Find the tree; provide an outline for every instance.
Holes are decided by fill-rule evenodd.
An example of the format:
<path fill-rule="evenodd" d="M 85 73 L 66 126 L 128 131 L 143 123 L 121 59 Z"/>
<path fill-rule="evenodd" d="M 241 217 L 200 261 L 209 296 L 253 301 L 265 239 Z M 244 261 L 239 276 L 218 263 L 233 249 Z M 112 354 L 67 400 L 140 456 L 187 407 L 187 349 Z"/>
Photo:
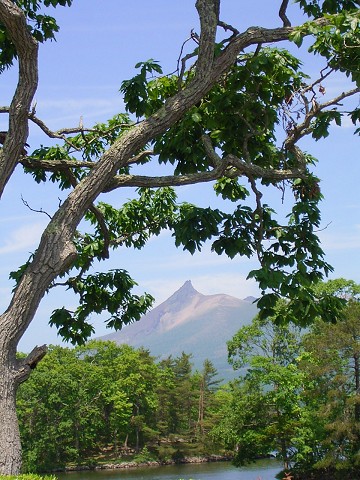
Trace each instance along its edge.
<path fill-rule="evenodd" d="M 161 66 L 153 60 L 137 63 L 139 72 L 134 78 L 123 82 L 121 88 L 128 111 L 92 128 L 81 126 L 54 132 L 38 116 L 32 103 L 38 82 L 38 45 L 54 36 L 58 28 L 55 19 L 46 14 L 48 6 L 71 6 L 72 0 L 0 0 L 0 71 L 10 68 L 16 59 L 19 66 L 18 83 L 10 106 L 2 106 L 0 111 L 8 115 L 8 129 L 0 137 L 3 144 L 0 154 L 0 196 L 20 163 L 36 182 L 53 181 L 64 194 L 64 200 L 51 217 L 38 246 L 27 263 L 11 274 L 16 283 L 10 304 L 0 318 L 0 473 L 17 473 L 21 466 L 21 452 L 15 407 L 15 391 L 45 354 L 46 347 L 37 347 L 24 359 L 16 359 L 17 344 L 31 322 L 44 295 L 51 288 L 62 285 L 79 296 L 79 305 L 74 312 L 64 307 L 55 310 L 50 320 L 61 335 L 74 343 L 84 342 L 92 332 L 89 316 L 106 310 L 109 314 L 108 326 L 117 328 L 139 318 L 152 305 L 150 295 L 136 296 L 132 292 L 135 281 L 122 269 L 97 274 L 90 268 L 98 261 L 107 260 L 111 250 L 121 245 L 143 248 L 149 237 L 167 228 L 173 231 L 175 244 L 193 252 L 211 238 L 213 250 L 219 254 L 257 256 L 261 267 L 249 274 L 258 280 L 264 295 L 258 304 L 267 316 L 280 296 L 293 297 L 290 306 L 293 317 L 307 322 L 321 310 L 322 303 L 314 300 L 310 286 L 332 268 L 326 263 L 315 232 L 320 224 L 319 201 L 321 197 L 318 179 L 311 172 L 314 158 L 300 150 L 297 143 L 308 134 L 316 139 L 327 136 L 330 122 L 341 123 L 342 112 L 338 107 L 340 101 L 359 92 L 357 87 L 323 101 L 321 82 L 334 71 L 342 72 L 358 84 L 359 72 L 352 67 L 358 64 L 359 22 L 358 2 L 350 0 L 318 2 L 299 0 L 299 7 L 309 16 L 309 21 L 298 27 L 292 27 L 287 15 L 287 0 L 280 2 L 280 26 L 275 28 L 251 27 L 242 32 L 220 19 L 220 0 L 196 0 L 201 31 L 191 33 L 195 49 L 181 58 L 176 75 L 162 76 Z M 185 204 L 177 205 L 175 192 L 170 187 L 214 181 L 215 193 L 237 205 L 232 213 Z M 300 62 L 286 51 L 267 46 L 282 41 L 293 41 L 300 47 L 304 36 L 310 36 L 313 42 L 310 49 L 326 59 L 328 67 L 311 81 L 300 70 Z M 262 202 L 262 189 L 287 185 L 295 193 L 288 224 L 284 226 L 268 204 Z M 118 209 L 97 201 L 99 194 L 125 187 L 139 187 L 138 197 Z M 44 146 L 27 154 L 28 122 L 37 124 L 47 137 L 59 139 L 60 145 L 53 147 Z M 174 165 L 173 175 L 139 175 L 134 168 L 148 163 Z M 354 124 L 359 120 L 359 108 L 349 113 Z M 78 226 L 84 218 L 89 228 Z M 279 133 L 278 124 L 284 124 L 284 131 Z M 148 79 L 157 73 L 160 78 Z"/>
<path fill-rule="evenodd" d="M 24 469 L 31 472 L 47 471 L 56 468 L 64 467 L 67 462 L 78 462 L 84 454 L 94 449 L 97 444 L 102 420 L 102 411 L 99 407 L 99 398 L 102 394 L 102 388 L 104 384 L 104 373 L 98 368 L 83 360 L 78 350 L 60 347 L 50 347 L 47 357 L 39 366 L 31 377 L 31 381 L 24 383 L 19 390 L 17 403 L 24 453 Z"/>
<path fill-rule="evenodd" d="M 122 388 L 121 382 L 124 381 L 123 369 L 129 367 L 137 353 L 131 347 L 125 346 L 118 346 L 112 342 L 105 342 L 93 340 L 78 348 L 80 354 L 84 361 L 93 372 L 95 379 L 92 386 L 96 388 L 98 394 L 96 399 L 102 420 L 103 429 L 97 431 L 98 440 L 100 440 L 104 443 L 113 443 L 115 453 L 118 453 L 118 438 L 121 434 L 126 435 L 125 431 L 132 415 L 132 405 L 128 395 Z M 135 364 L 132 370 L 136 369 L 137 364 Z"/>
<path fill-rule="evenodd" d="M 208 430 L 207 425 L 207 419 L 209 407 L 210 400 L 213 394 L 221 381 L 220 379 L 216 379 L 218 373 L 216 369 L 211 361 L 206 358 L 203 363 L 203 368 L 198 374 L 199 388 L 198 411 L 197 429 L 200 439 L 204 440 L 205 434 Z"/>
<path fill-rule="evenodd" d="M 72 349 L 60 347 L 50 347 L 47 356 L 27 382 L 23 383 L 18 392 L 17 405 L 24 450 L 24 464 L 27 471 L 46 471 L 56 468 L 62 468 L 69 462 L 81 463 L 95 452 L 111 445 L 113 454 L 118 457 L 120 440 L 126 448 L 128 443 L 137 450 L 146 442 L 151 443 L 151 433 L 156 425 L 154 421 L 157 402 L 158 367 L 148 352 L 142 349 L 136 350 L 127 345 L 116 345 L 115 343 L 92 340 L 85 345 Z"/>
<path fill-rule="evenodd" d="M 192 372 L 192 365 L 191 360 L 192 354 L 187 354 L 183 352 L 179 356 L 173 359 L 172 369 L 174 373 L 174 383 L 175 385 L 171 397 L 171 429 L 173 433 L 177 433 L 185 437 L 189 438 L 193 432 L 193 414 L 196 403 L 195 388 Z"/>
<path fill-rule="evenodd" d="M 359 286 L 355 282 L 340 279 L 323 284 L 322 288 L 333 289 L 336 294 L 343 296 L 347 299 L 347 304 L 342 317 L 337 323 L 329 324 L 319 319 L 304 338 L 304 347 L 309 355 L 302 368 L 313 381 L 313 389 L 307 393 L 307 403 L 313 403 L 313 425 L 318 426 L 317 443 L 321 446 L 322 456 L 313 459 L 313 467 L 320 469 L 330 469 L 341 472 L 345 471 L 357 471 L 359 464 L 360 432 L 360 371 L 359 367 L 360 347 L 360 338 L 359 334 L 360 320 Z"/>
<path fill-rule="evenodd" d="M 272 317 L 264 322 L 256 317 L 251 325 L 242 327 L 228 343 L 229 359 L 235 369 L 242 369 L 246 367 L 245 374 L 235 385 L 238 399 L 234 400 L 237 404 L 235 422 L 232 428 L 236 431 L 236 451 L 235 462 L 240 465 L 264 455 L 268 455 L 275 451 L 281 459 L 285 469 L 289 468 L 292 446 L 292 439 L 299 423 L 301 412 L 301 400 L 300 393 L 306 378 L 304 373 L 300 370 L 298 364 L 301 351 L 299 329 L 284 325 L 274 325 Z M 277 308 L 283 309 L 287 306 L 283 304 Z"/>
<path fill-rule="evenodd" d="M 120 380 L 117 385 L 118 392 L 124 392 L 131 407 L 131 417 L 126 429 L 126 440 L 131 433 L 135 436 L 135 448 L 138 452 L 140 448 L 141 437 L 145 429 L 149 434 L 153 425 L 151 421 L 157 406 L 157 396 L 155 392 L 157 383 L 157 367 L 154 363 L 153 359 L 147 350 L 140 349 L 135 351 L 129 347 L 124 346 L 124 351 L 119 364 L 117 367 L 120 376 Z"/>
<path fill-rule="evenodd" d="M 290 467 L 294 478 L 312 478 L 314 474 L 334 478 L 354 478 L 358 469 L 360 428 L 359 415 L 359 321 L 360 317 L 359 286 L 355 282 L 338 279 L 317 285 L 316 289 L 340 296 L 347 302 L 340 319 L 332 323 L 326 322 L 319 318 L 307 330 L 302 331 L 287 324 L 274 323 L 272 318 L 265 321 L 258 317 L 251 324 L 240 329 L 228 343 L 229 359 L 235 369 L 243 369 L 243 376 L 229 384 L 227 391 L 221 392 L 223 405 L 219 412 L 221 420 L 213 427 L 212 435 L 235 453 L 235 463 L 241 465 L 258 457 L 276 453 L 282 460 L 287 471 Z M 277 305 L 280 310 L 286 309 L 288 305 L 284 302 Z M 287 318 L 285 313 L 274 318 Z"/>

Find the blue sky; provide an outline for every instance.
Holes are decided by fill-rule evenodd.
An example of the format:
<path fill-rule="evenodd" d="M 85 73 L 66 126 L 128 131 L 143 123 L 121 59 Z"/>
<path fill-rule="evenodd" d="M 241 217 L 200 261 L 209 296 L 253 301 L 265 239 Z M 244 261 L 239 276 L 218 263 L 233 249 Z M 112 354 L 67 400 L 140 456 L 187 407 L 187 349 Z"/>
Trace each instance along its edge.
<path fill-rule="evenodd" d="M 40 84 L 36 95 L 37 113 L 53 130 L 78 125 L 81 116 L 86 127 L 96 122 L 103 121 L 125 109 L 118 90 L 122 81 L 134 75 L 134 65 L 139 61 L 153 58 L 160 61 L 166 74 L 175 70 L 182 42 L 188 38 L 192 28 L 197 29 L 197 19 L 193 0 L 172 1 L 166 0 L 134 0 L 130 2 L 115 0 L 75 0 L 72 8 L 58 8 L 55 13 L 61 28 L 56 41 L 40 46 Z M 323 231 L 319 233 L 328 261 L 336 269 L 332 277 L 344 277 L 360 282 L 359 249 L 360 245 L 359 142 L 348 122 L 343 128 L 331 127 L 331 138 L 318 142 L 308 139 L 300 145 L 319 159 L 317 174 L 322 180 L 321 187 L 325 198 L 322 204 Z M 245 280 L 248 272 L 256 266 L 256 262 L 243 258 L 232 260 L 212 254 L 208 248 L 193 256 L 175 248 L 170 235 L 166 233 L 151 241 L 143 251 L 118 250 L 109 263 L 109 268 L 126 268 L 140 285 L 139 292 L 145 290 L 155 296 L 157 304 L 164 300 L 190 278 L 195 288 L 204 294 L 225 293 L 241 298 L 257 294 L 256 284 Z M 22 202 L 21 196 L 35 209 L 42 209 L 52 213 L 59 202 L 58 192 L 47 185 L 34 185 L 30 176 L 23 176 L 20 168 L 9 185 L 0 206 L 0 308 L 5 309 L 10 299 L 12 284 L 8 279 L 9 271 L 16 269 L 36 247 L 47 220 L 46 215 L 29 211 Z M 240 30 L 252 25 L 272 27 L 280 25 L 274 5 L 281 2 L 222 0 L 222 19 Z M 75 307 L 75 299 L 61 290 L 53 290 L 43 301 L 35 318 L 19 347 L 28 352 L 35 344 L 60 342 L 55 330 L 47 326 L 49 316 L 55 307 L 65 305 L 69 308 Z M 181 199 L 208 206 L 213 197 L 210 186 L 183 187 L 179 194 Z M 14 86 L 16 70 L 10 70 L 0 77 L 1 105 L 9 104 Z M 338 76 L 326 84 L 328 95 L 349 87 L 347 80 Z M 31 127 L 29 142 L 32 148 L 47 142 L 36 127 Z M 129 190 L 115 193 L 103 199 L 119 205 L 133 193 Z M 303 69 L 314 76 L 323 65 L 310 56 Z M 291 5 L 289 15 L 295 24 L 301 20 L 296 5 Z M 272 192 L 268 196 L 276 207 L 281 209 L 280 193 Z M 107 333 L 100 319 L 93 319 L 98 335 Z M 0 130 L 6 129 L 6 117 L 0 118 Z"/>

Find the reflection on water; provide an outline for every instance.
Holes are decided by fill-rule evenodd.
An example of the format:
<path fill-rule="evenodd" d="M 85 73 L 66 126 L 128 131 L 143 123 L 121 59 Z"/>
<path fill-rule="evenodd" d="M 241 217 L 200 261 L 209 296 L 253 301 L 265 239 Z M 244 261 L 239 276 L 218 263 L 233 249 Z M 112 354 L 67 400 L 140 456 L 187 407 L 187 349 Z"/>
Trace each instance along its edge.
<path fill-rule="evenodd" d="M 176 480 L 180 479 L 187 480 L 206 480 L 210 479 L 225 480 L 274 480 L 277 473 L 281 470 L 281 466 L 275 460 L 264 460 L 243 468 L 236 468 L 229 462 L 220 462 L 196 464 L 172 465 L 167 466 L 109 470 L 77 472 L 72 472 L 56 475 L 61 480 L 164 480 Z"/>

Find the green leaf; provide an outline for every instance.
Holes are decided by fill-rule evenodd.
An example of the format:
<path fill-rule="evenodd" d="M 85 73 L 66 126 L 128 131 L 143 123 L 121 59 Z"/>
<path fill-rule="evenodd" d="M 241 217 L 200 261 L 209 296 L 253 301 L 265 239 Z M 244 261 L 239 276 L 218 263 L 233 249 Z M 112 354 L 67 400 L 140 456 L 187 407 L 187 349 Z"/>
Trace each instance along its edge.
<path fill-rule="evenodd" d="M 296 29 L 289 37 L 291 41 L 292 41 L 299 47 L 302 45 L 303 41 L 303 35 L 300 29 Z"/>
<path fill-rule="evenodd" d="M 197 112 L 196 112 L 192 114 L 192 119 L 196 122 L 198 123 L 201 122 L 202 118 L 200 114 Z"/>

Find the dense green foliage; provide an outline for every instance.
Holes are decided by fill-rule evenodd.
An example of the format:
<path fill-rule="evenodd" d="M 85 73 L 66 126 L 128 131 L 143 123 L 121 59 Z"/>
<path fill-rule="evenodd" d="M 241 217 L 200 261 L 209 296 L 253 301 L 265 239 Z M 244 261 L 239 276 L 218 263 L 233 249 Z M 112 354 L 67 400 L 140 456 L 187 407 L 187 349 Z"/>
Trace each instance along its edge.
<path fill-rule="evenodd" d="M 118 346 L 111 342 L 92 341 L 84 346 L 73 349 L 52 346 L 48 354 L 35 370 L 29 380 L 20 387 L 17 404 L 24 451 L 24 466 L 27 471 L 46 471 L 72 463 L 93 464 L 94 460 L 101 461 L 102 455 L 116 462 L 130 452 L 139 453 L 145 446 L 150 455 L 162 460 L 180 458 L 186 455 L 211 453 L 217 448 L 205 435 L 212 426 L 213 411 L 215 402 L 216 371 L 209 360 L 205 362 L 202 371 L 192 372 L 191 356 L 184 353 L 178 358 L 169 358 L 157 363 L 146 350 L 136 350 L 126 345 Z"/>
<path fill-rule="evenodd" d="M 359 285 L 339 279 L 318 287 L 346 297 L 347 302 L 341 322 L 330 324 L 318 318 L 312 327 L 304 332 L 289 325 L 274 325 L 271 318 L 265 321 L 257 317 L 251 325 L 243 327 L 228 344 L 230 361 L 236 369 L 247 367 L 239 379 L 230 383 L 227 394 L 229 401 L 222 404 L 221 413 L 224 420 L 214 427 L 212 434 L 235 451 L 235 463 L 241 465 L 264 455 L 277 455 L 283 462 L 285 470 L 290 470 L 300 478 L 310 478 L 310 472 L 328 475 L 324 478 L 356 478 L 360 463 L 360 333 L 360 318 Z M 277 308 L 287 308 L 284 303 Z"/>
<path fill-rule="evenodd" d="M 187 455 L 232 454 L 236 465 L 242 465 L 268 455 L 276 455 L 284 463 L 284 469 L 302 478 L 314 471 L 336 478 L 346 478 L 358 469 L 360 464 L 360 285 L 339 278 L 317 287 L 345 298 L 346 304 L 341 321 L 332 324 L 319 319 L 306 331 L 290 324 L 279 325 L 270 318 L 264 320 L 258 316 L 249 325 L 242 327 L 228 343 L 229 361 L 240 374 L 237 379 L 222 386 L 212 363 L 206 360 L 201 371 L 193 371 L 190 353 L 158 361 L 145 350 L 107 342 L 93 341 L 74 349 L 53 347 L 19 391 L 18 408 L 24 451 L 25 468 L 31 471 L 47 471 L 70 463 L 91 465 L 104 461 L 121 462 L 130 457 L 137 459 L 178 460 Z M 279 311 L 287 308 L 286 302 L 277 305 Z"/>

